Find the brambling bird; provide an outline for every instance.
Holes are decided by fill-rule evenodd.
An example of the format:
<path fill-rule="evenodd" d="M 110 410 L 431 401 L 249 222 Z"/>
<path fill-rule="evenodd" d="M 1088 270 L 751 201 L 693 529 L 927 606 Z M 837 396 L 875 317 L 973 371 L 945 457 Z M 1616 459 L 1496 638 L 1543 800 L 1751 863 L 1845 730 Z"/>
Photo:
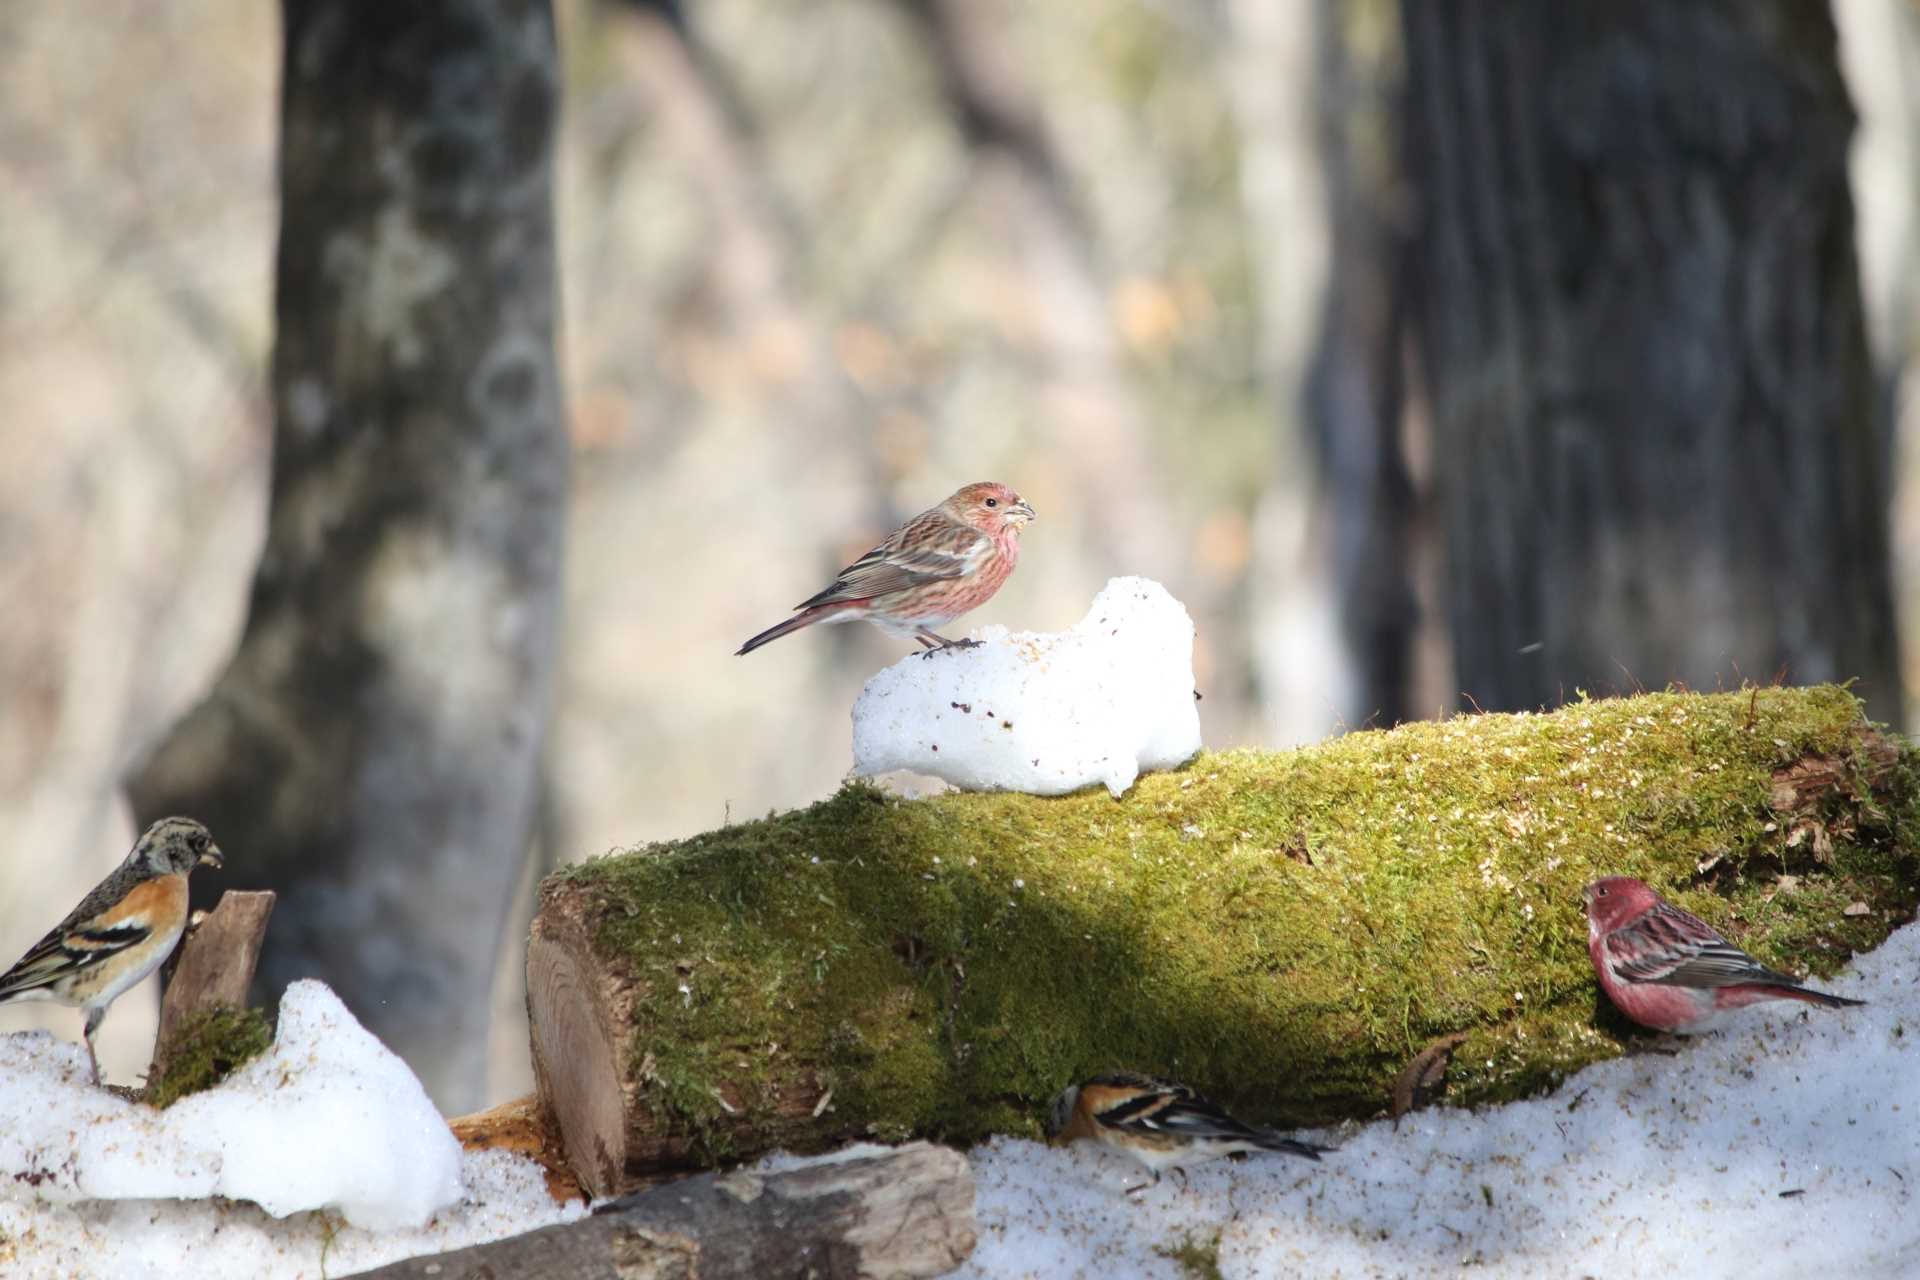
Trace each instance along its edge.
<path fill-rule="evenodd" d="M 158 820 L 141 836 L 125 860 L 62 921 L 0 978 L 0 1003 L 23 999 L 47 999 L 87 1010 L 83 1034 L 95 1084 L 99 1084 L 99 1067 L 92 1040 L 111 1002 L 160 966 L 181 938 L 188 922 L 188 879 L 197 865 L 223 866 L 223 856 L 204 825 L 183 817 Z"/>
<path fill-rule="evenodd" d="M 1335 1150 L 1246 1125 L 1187 1086 L 1132 1073 L 1110 1073 L 1061 1090 L 1051 1104 L 1047 1128 L 1050 1139 L 1057 1145 L 1085 1139 L 1127 1154 L 1147 1167 L 1157 1184 L 1164 1169 L 1243 1152 L 1278 1151 L 1318 1161 L 1322 1153 Z"/>
<path fill-rule="evenodd" d="M 933 630 L 987 602 L 1011 574 L 1019 561 L 1019 533 L 1035 516 L 1035 510 L 1006 485 L 985 481 L 966 486 L 935 507 L 915 517 L 838 574 L 830 585 L 796 607 L 796 615 L 750 638 L 735 652 L 740 655 L 809 625 L 867 620 L 890 634 L 915 639 L 929 650 L 971 647 L 974 641 L 950 642 Z"/>
<path fill-rule="evenodd" d="M 1669 903 L 1640 880 L 1610 876 L 1587 885 L 1584 894 L 1589 923 L 1589 953 L 1601 986 L 1615 1006 L 1633 1022 L 1657 1031 L 1685 1036 L 1710 1029 L 1725 1013 L 1740 1007 L 1769 1000 L 1789 999 L 1827 1007 L 1855 1006 L 1863 1002 L 1809 989 L 1793 977 L 1768 968 L 1737 947 L 1701 919 Z"/>

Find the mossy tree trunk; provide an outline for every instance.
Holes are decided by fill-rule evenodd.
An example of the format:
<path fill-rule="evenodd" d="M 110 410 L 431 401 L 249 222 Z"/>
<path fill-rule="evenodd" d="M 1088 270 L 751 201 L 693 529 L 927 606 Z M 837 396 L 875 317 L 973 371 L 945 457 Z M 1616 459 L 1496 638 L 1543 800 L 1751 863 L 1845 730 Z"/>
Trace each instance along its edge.
<path fill-rule="evenodd" d="M 1464 1031 L 1449 1097 L 1479 1103 L 1536 1092 L 1583 1064 L 1618 1053 L 1630 1029 L 1599 1002 L 1586 953 L 1580 887 L 1601 873 L 1642 875 L 1775 964 L 1824 971 L 1883 937 L 1914 905 L 1919 787 L 1906 748 L 1866 725 L 1851 694 L 1832 687 L 1708 696 L 1668 694 L 1576 705 L 1550 715 L 1471 717 L 1348 736 L 1301 752 L 1206 754 L 1180 773 L 1147 776 L 1124 798 L 956 794 L 905 803 L 857 786 L 816 807 L 579 865 L 545 882 L 529 952 L 529 998 L 538 1084 L 582 1181 L 601 1194 L 662 1171 L 784 1146 L 808 1149 L 856 1137 L 976 1139 L 992 1132 L 1034 1133 L 1045 1101 L 1064 1084 L 1102 1069 L 1129 1068 L 1181 1077 L 1259 1120 L 1300 1125 L 1384 1111 L 1399 1070 L 1436 1038 Z"/>
<path fill-rule="evenodd" d="M 1879 446 L 1847 168 L 1853 122 L 1828 5 L 1810 0 L 1498 0 L 1459 5 L 1410 0 L 1405 5 L 1407 157 L 1419 220 L 1414 245 L 1415 328 L 1431 411 L 1433 456 L 1448 557 L 1446 580 L 1457 687 L 1488 710 L 1554 706 L 1577 694 L 1683 682 L 1701 689 L 1784 676 L 1797 683 L 1852 679 L 1877 717 L 1901 716 L 1888 529 L 1888 478 Z"/>

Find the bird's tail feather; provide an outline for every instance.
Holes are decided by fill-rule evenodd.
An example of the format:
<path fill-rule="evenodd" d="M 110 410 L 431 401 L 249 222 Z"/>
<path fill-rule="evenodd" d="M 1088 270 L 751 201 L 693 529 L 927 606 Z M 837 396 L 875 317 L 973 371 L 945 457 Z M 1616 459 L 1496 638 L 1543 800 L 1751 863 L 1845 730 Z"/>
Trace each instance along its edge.
<path fill-rule="evenodd" d="M 1812 1004 L 1834 1008 L 1864 1005 L 1864 1001 L 1842 997 L 1800 986 L 1778 988 L 1778 994 Z"/>
<path fill-rule="evenodd" d="M 1287 1153 L 1318 1161 L 1322 1153 L 1334 1152 L 1337 1148 L 1310 1143 L 1270 1132 L 1261 1132 L 1256 1139 L 1258 1145 L 1265 1150 Z"/>
<path fill-rule="evenodd" d="M 817 622 L 846 611 L 846 604 L 836 604 L 805 609 L 784 621 L 757 634 L 745 642 L 736 652 L 736 656 L 746 654 L 772 641 Z"/>

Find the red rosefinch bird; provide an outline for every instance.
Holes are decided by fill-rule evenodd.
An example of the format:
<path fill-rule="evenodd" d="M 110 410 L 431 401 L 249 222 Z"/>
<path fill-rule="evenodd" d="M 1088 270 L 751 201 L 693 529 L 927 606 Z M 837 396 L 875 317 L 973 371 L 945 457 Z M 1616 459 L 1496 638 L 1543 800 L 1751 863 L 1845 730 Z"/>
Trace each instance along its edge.
<path fill-rule="evenodd" d="M 1609 877 L 1592 882 L 1584 891 L 1589 924 L 1589 952 L 1601 986 L 1616 1007 L 1635 1023 L 1659 1031 L 1685 1035 L 1707 1030 L 1727 1011 L 1768 1000 L 1789 999 L 1834 1008 L 1864 1003 L 1807 988 L 1792 977 L 1766 967 L 1735 946 L 1703 920 L 1666 902 L 1643 882 L 1627 877 Z"/>
<path fill-rule="evenodd" d="M 964 487 L 936 507 L 919 514 L 840 573 L 828 587 L 796 607 L 798 614 L 746 640 L 736 654 L 745 654 L 773 640 L 813 624 L 866 620 L 892 634 L 916 639 L 930 650 L 956 646 L 933 630 L 988 601 L 1018 564 L 1020 530 L 1036 516 L 1034 510 L 1006 485 L 984 481 Z"/>
<path fill-rule="evenodd" d="M 1164 1167 L 1176 1167 L 1240 1152 L 1277 1151 L 1316 1160 L 1333 1150 L 1244 1124 L 1187 1086 L 1132 1073 L 1121 1072 L 1102 1075 L 1062 1090 L 1052 1101 L 1047 1123 L 1048 1136 L 1059 1145 L 1085 1139 L 1127 1154 L 1149 1168 L 1156 1184 Z"/>

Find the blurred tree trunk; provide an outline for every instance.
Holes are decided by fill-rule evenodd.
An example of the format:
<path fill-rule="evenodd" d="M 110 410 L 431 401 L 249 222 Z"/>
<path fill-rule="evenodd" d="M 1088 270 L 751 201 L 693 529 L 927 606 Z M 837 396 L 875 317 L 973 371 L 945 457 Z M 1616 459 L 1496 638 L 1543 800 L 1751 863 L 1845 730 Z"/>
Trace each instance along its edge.
<path fill-rule="evenodd" d="M 1430 514 L 1410 472 L 1402 439 L 1407 396 L 1403 368 L 1407 324 L 1405 168 L 1396 126 L 1404 102 L 1397 18 L 1389 0 L 1320 0 L 1315 27 L 1321 154 L 1330 219 L 1329 286 L 1320 296 L 1320 329 L 1304 391 L 1314 462 L 1331 511 L 1331 555 L 1342 637 L 1353 660 L 1358 698 L 1352 722 L 1396 723 L 1432 710 L 1416 696 L 1416 639 L 1423 618 L 1415 578 L 1432 567 L 1421 558 L 1420 528 Z"/>
<path fill-rule="evenodd" d="M 1435 4 L 1412 0 L 1403 5 L 1409 75 L 1408 152 L 1422 219 L 1415 251 L 1415 318 L 1432 406 L 1435 471 L 1447 527 L 1448 595 L 1458 688 L 1485 707 L 1527 708 L 1601 690 L 1679 681 L 1704 689 L 1784 672 L 1796 683 L 1855 677 L 1875 716 L 1899 718 L 1887 527 L 1888 477 L 1880 467 L 1846 163 L 1852 120 L 1827 7 L 1812 0 L 1576 0 L 1550 5 L 1514 0 Z"/>
<path fill-rule="evenodd" d="M 466 1110 L 481 1100 L 488 987 L 505 915 L 528 845 L 555 653 L 567 463 L 555 328 L 551 171 L 558 76 L 552 16 L 546 0 L 442 0 L 391 6 L 340 0 L 285 0 L 280 219 L 272 380 L 275 426 L 269 530 L 239 650 L 211 693 L 176 729 L 130 784 L 141 817 L 182 810 L 205 819 L 231 854 L 224 885 L 273 888 L 281 896 L 260 969 L 270 995 L 297 976 L 319 976 L 420 1073 L 442 1107 Z"/>

